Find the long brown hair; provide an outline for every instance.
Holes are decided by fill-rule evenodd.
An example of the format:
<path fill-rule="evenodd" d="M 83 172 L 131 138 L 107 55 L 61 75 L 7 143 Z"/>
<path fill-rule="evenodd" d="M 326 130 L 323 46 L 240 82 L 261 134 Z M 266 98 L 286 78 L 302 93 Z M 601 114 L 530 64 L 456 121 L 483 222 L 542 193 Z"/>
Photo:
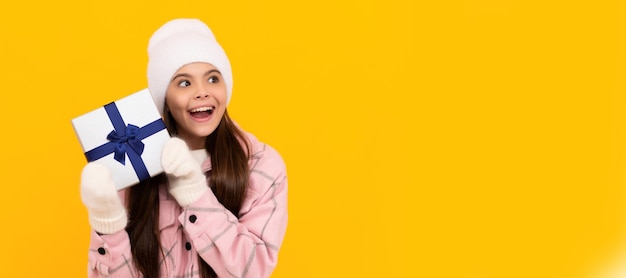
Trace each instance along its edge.
<path fill-rule="evenodd" d="M 236 126 L 225 111 L 223 116 L 216 130 L 205 139 L 205 148 L 211 160 L 212 170 L 207 174 L 210 176 L 209 185 L 216 197 L 229 210 L 237 217 L 248 187 L 249 177 L 248 159 L 250 152 L 250 147 L 243 132 Z M 144 277 L 159 277 L 159 254 L 163 255 L 163 251 L 160 243 L 158 222 L 159 216 L 159 206 L 158 185 L 167 182 L 165 175 L 161 174 L 130 188 L 127 198 L 129 221 L 126 229 L 129 235 L 134 264 Z M 214 270 L 199 256 L 200 276 L 204 278 L 217 277 Z M 164 116 L 165 124 L 172 135 L 177 135 L 177 125 L 166 105 Z"/>

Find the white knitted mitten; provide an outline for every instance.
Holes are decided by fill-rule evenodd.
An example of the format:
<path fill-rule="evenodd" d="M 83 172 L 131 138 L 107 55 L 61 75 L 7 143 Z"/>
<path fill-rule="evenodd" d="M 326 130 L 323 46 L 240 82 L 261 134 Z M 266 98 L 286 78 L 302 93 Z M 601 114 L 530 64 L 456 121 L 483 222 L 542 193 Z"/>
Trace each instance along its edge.
<path fill-rule="evenodd" d="M 177 201 L 180 206 L 186 207 L 197 200 L 209 189 L 207 183 L 206 177 L 202 171 L 200 165 L 191 154 L 187 144 L 182 140 L 178 138 L 170 138 L 164 146 L 162 153 L 161 160 L 164 170 L 168 177 L 169 183 L 168 189 L 170 193 Z"/>
<path fill-rule="evenodd" d="M 109 169 L 103 165 L 95 163 L 89 163 L 82 169 L 81 182 L 81 198 L 88 211 L 89 219 L 92 228 L 96 231 L 102 234 L 111 234 L 119 231 L 125 228 L 127 224 L 127 216 L 126 211 L 119 197 Z"/>

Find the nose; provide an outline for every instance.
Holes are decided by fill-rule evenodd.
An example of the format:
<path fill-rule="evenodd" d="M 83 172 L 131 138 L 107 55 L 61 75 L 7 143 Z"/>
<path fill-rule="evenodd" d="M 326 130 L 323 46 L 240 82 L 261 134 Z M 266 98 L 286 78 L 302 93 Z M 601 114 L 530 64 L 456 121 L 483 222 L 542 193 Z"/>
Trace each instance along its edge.
<path fill-rule="evenodd" d="M 207 88 L 203 86 L 199 86 L 195 96 L 195 99 L 202 99 L 209 98 L 210 96 L 208 88 Z"/>
<path fill-rule="evenodd" d="M 209 94 L 205 92 L 200 92 L 202 93 L 198 93 L 195 97 L 197 99 L 202 99 L 209 98 Z"/>

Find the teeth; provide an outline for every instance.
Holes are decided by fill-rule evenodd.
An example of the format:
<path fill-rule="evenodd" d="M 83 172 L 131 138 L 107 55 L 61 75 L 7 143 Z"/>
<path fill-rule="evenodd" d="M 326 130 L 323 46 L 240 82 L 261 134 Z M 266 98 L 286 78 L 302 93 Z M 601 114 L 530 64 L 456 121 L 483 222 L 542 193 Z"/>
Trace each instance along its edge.
<path fill-rule="evenodd" d="M 193 109 L 189 112 L 196 112 L 211 111 L 215 108 L 213 107 L 201 107 L 199 108 Z"/>

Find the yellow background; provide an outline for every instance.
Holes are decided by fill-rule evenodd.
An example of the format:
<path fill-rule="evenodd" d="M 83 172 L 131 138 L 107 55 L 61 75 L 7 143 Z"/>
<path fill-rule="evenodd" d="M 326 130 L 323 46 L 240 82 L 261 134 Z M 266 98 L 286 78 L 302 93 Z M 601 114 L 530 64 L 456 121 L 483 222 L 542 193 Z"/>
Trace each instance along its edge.
<path fill-rule="evenodd" d="M 229 111 L 242 127 L 276 148 L 287 162 L 289 179 L 289 225 L 274 277 L 590 277 L 614 265 L 625 266 L 626 189 L 626 6 L 618 1 L 467 0 L 463 1 L 314 1 L 50 1 L 11 1 L 0 5 L 0 116 L 3 134 L 0 138 L 0 222 L 0 277 L 85 277 L 89 229 L 86 212 L 79 198 L 79 173 L 85 161 L 69 120 L 147 86 L 145 75 L 147 41 L 152 32 L 167 20 L 178 17 L 198 17 L 211 27 L 232 61 L 235 82 Z"/>

